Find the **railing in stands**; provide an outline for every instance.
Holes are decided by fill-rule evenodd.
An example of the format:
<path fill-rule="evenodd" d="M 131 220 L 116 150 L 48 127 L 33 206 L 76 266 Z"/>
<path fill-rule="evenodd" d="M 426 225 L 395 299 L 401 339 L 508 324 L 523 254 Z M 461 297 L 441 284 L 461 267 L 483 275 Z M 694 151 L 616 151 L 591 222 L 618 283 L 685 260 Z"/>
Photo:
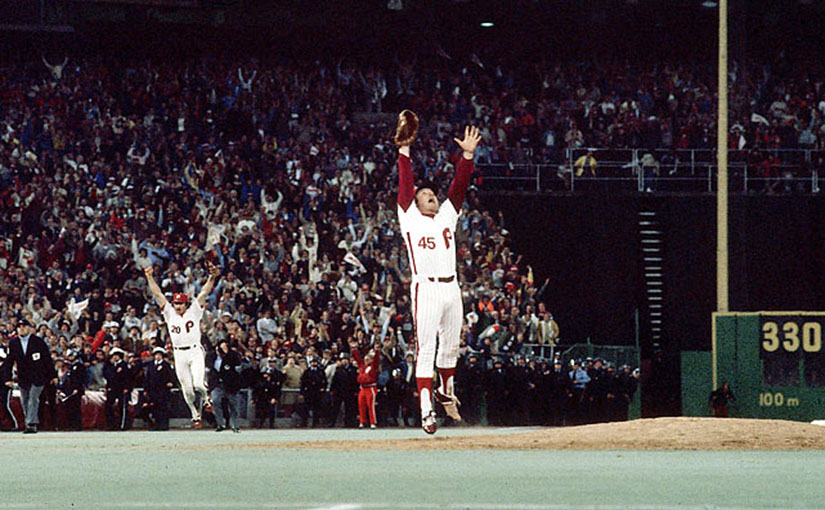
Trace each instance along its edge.
<path fill-rule="evenodd" d="M 575 161 L 587 154 L 587 149 L 567 149 L 538 154 L 531 149 L 507 148 L 494 151 L 482 150 L 477 155 L 476 164 L 483 178 L 483 189 L 565 193 L 594 191 L 617 193 L 646 192 L 713 193 L 716 187 L 715 149 L 591 149 L 597 165 L 592 173 L 586 166 L 581 172 Z M 734 193 L 766 193 L 773 194 L 818 193 L 825 184 L 825 150 L 809 149 L 750 149 L 729 151 L 729 192 Z M 659 164 L 658 173 L 650 167 L 643 167 L 642 160 L 649 152 Z"/>

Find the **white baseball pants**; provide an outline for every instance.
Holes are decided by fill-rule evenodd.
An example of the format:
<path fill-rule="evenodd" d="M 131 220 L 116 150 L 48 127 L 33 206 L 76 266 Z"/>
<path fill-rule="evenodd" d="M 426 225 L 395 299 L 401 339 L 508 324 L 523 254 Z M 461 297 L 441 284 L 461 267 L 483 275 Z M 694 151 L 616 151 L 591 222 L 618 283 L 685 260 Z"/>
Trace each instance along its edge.
<path fill-rule="evenodd" d="M 207 397 L 207 391 L 205 383 L 205 354 L 202 346 L 195 346 L 185 350 L 174 349 L 175 372 L 180 383 L 185 402 L 189 408 L 193 420 L 200 420 L 201 416 L 200 410 L 196 403 L 196 394 L 200 394 L 203 402 Z"/>
<path fill-rule="evenodd" d="M 417 353 L 416 362 L 416 378 L 433 378 L 434 365 L 439 368 L 452 368 L 456 367 L 463 315 L 463 304 L 459 285 L 455 279 L 450 282 L 432 282 L 425 278 L 415 280 L 411 287 Z"/>

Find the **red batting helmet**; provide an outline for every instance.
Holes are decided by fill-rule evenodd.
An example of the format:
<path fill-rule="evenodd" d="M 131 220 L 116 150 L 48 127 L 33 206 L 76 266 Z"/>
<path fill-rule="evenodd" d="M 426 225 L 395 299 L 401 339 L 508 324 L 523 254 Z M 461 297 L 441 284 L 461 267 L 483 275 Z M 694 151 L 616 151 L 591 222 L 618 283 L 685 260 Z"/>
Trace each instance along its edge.
<path fill-rule="evenodd" d="M 172 302 L 175 303 L 181 303 L 185 304 L 189 302 L 189 297 L 187 294 L 183 293 L 176 293 L 173 295 Z"/>

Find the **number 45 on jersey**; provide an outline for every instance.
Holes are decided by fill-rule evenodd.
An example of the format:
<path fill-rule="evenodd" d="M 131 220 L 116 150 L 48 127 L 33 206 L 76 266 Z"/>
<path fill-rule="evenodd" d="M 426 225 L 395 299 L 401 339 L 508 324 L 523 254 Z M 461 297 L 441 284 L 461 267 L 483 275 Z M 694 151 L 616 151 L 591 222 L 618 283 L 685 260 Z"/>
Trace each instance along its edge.
<path fill-rule="evenodd" d="M 418 242 L 417 245 L 423 249 L 436 249 L 435 237 L 429 236 L 422 236 Z M 452 237 L 452 233 L 449 228 L 445 228 L 442 233 L 443 238 L 447 249 L 449 249 L 451 244 Z"/>

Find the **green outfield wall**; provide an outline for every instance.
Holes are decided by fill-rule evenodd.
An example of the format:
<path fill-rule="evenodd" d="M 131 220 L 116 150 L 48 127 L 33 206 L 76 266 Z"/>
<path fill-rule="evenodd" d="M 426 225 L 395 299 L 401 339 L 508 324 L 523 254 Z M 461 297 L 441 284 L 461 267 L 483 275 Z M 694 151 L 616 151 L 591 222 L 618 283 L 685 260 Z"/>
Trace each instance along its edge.
<path fill-rule="evenodd" d="M 708 399 L 710 392 L 724 382 L 729 382 L 736 400 L 729 408 L 731 416 L 739 417 L 784 419 L 807 421 L 825 418 L 825 347 L 822 342 L 825 329 L 825 312 L 750 312 L 745 313 L 717 313 L 713 315 L 712 334 L 712 351 L 687 351 L 682 353 L 682 400 L 683 414 L 689 416 L 706 416 L 710 414 Z"/>

